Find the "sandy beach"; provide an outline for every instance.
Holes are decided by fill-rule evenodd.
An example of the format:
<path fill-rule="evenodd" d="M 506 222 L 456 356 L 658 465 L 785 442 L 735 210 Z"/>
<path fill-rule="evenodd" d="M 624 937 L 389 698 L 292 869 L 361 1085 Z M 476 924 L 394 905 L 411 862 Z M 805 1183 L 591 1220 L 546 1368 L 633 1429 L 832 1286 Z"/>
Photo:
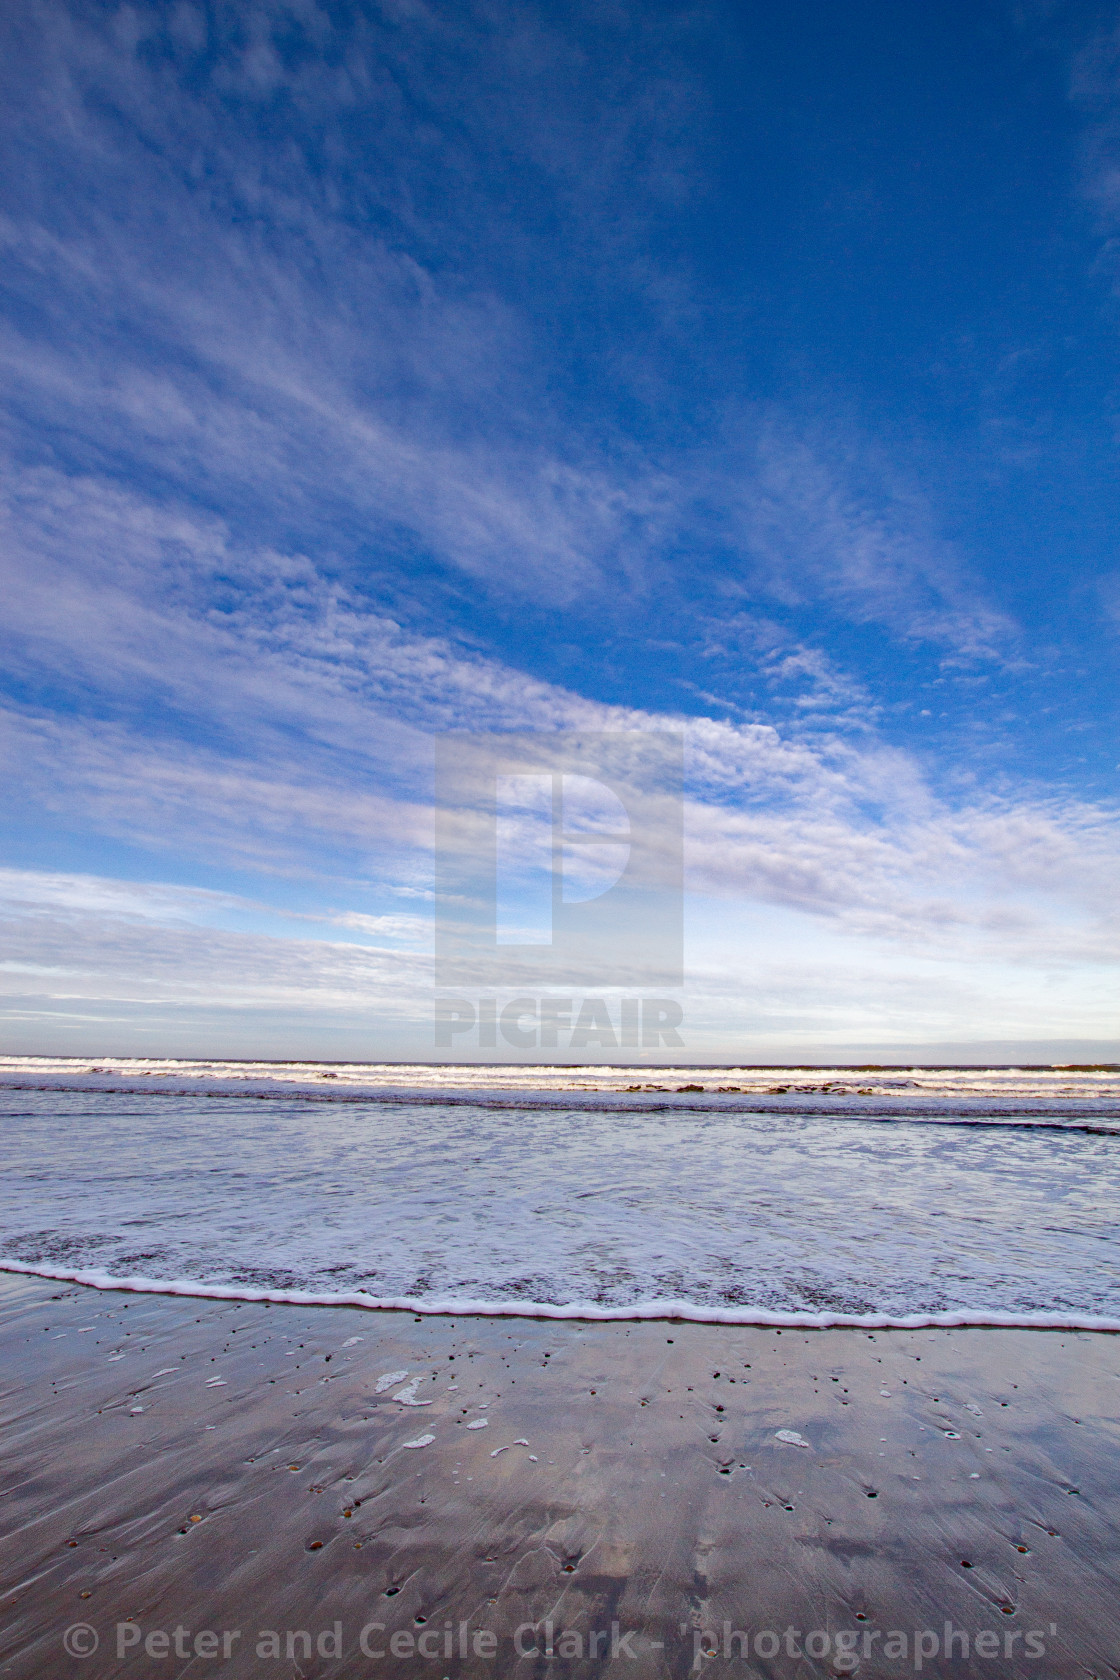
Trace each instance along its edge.
<path fill-rule="evenodd" d="M 638 1676 L 878 1674 L 1110 1676 L 1120 1672 L 1120 1338 L 1023 1330 L 797 1331 L 672 1323 L 610 1324 L 443 1318 L 103 1292 L 6 1274 L 0 1282 L 0 1347 L 3 1353 L 3 1676 L 228 1675 Z"/>

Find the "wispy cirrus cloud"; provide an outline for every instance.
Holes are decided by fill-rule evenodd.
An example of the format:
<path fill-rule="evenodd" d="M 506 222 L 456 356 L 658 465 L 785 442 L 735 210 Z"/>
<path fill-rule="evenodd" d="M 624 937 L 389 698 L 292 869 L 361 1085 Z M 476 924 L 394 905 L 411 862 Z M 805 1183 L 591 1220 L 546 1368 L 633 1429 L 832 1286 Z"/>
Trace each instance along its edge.
<path fill-rule="evenodd" d="M 51 715 L 26 704 L 3 714 L 7 774 L 44 810 L 72 816 L 131 843 L 286 874 L 413 889 L 427 883 L 431 840 L 430 737 L 444 729 L 676 728 L 678 716 L 592 702 L 449 640 L 408 632 L 301 557 L 239 550 L 220 522 L 40 469 L 12 501 L 9 657 L 29 675 L 80 682 L 103 715 Z M 692 879 L 702 891 L 753 896 L 908 942 L 981 935 L 986 924 L 968 901 L 996 902 L 1004 888 L 1080 904 L 1095 903 L 1106 940 L 1116 846 L 1115 821 L 1097 809 L 986 795 L 953 804 L 934 792 L 916 759 L 867 730 L 819 729 L 810 739 L 785 736 L 771 724 L 696 718 L 688 724 Z M 827 663 L 784 649 L 779 631 L 729 620 L 724 637 L 752 637 L 775 681 L 802 675 L 840 687 Z M 991 937 L 1011 937 L 996 911 Z M 358 917 L 389 913 L 353 904 Z"/>
<path fill-rule="evenodd" d="M 219 611 L 207 591 L 212 575 L 231 569 L 223 535 L 208 523 L 196 534 L 182 513 L 166 526 L 117 496 L 108 531 L 131 533 L 137 549 L 111 569 L 117 596 L 91 589 L 91 610 L 104 613 L 96 645 L 108 671 L 99 692 L 122 712 L 116 718 L 62 717 L 9 709 L 4 718 L 8 774 L 47 810 L 150 849 L 315 881 L 336 896 L 324 923 L 393 938 L 400 914 L 360 902 L 372 891 L 424 890 L 430 866 L 431 816 L 426 787 L 430 735 L 445 728 L 642 728 L 679 726 L 681 719 L 628 707 L 604 707 L 440 640 L 414 636 L 372 614 L 302 558 L 235 556 L 240 580 L 260 579 L 244 599 L 233 587 Z M 819 731 L 812 739 L 787 738 L 771 725 L 695 718 L 688 726 L 690 880 L 699 892 L 777 906 L 900 948 L 944 953 L 1013 952 L 1020 960 L 1109 962 L 1114 945 L 1112 889 L 1120 844 L 1114 819 L 1092 807 L 981 795 L 952 805 L 933 791 L 915 760 L 867 732 Z M 89 619 L 72 593 L 53 615 L 47 601 L 63 584 L 44 563 L 19 569 L 45 599 L 17 600 L 12 628 L 26 627 L 40 672 L 73 670 L 90 638 Z M 96 551 L 68 484 L 62 505 L 76 547 Z M 172 728 L 152 737 L 154 702 L 194 724 L 190 738 Z M 121 705 L 121 691 L 140 701 L 134 715 Z"/>
<path fill-rule="evenodd" d="M 598 27 L 640 37 L 638 61 L 605 50 L 591 66 L 572 34 L 530 9 L 509 29 L 487 8 L 328 16 L 312 8 L 154 6 L 117 11 L 44 5 L 10 24 L 36 72 L 12 90 L 28 167 L 2 222 L 13 281 L 28 306 L 0 343 L 15 401 L 15 428 L 52 429 L 75 467 L 114 482 L 124 474 L 222 509 L 225 520 L 287 550 L 294 531 L 329 539 L 335 568 L 352 569 L 361 552 L 387 575 L 410 558 L 470 579 L 498 598 L 610 616 L 622 595 L 662 608 L 695 588 L 698 545 L 737 555 L 741 590 L 795 608 L 818 606 L 969 659 L 1000 653 L 1010 628 L 936 531 L 932 513 L 852 431 L 839 449 L 790 416 L 742 409 L 747 441 L 684 430 L 639 444 L 619 408 L 673 390 L 683 349 L 669 296 L 690 319 L 683 274 L 652 257 L 651 230 L 678 212 L 703 99 L 683 48 L 698 22 L 686 9 L 656 21 L 624 8 Z M 581 283 L 610 297 L 613 366 L 580 390 L 556 387 L 554 346 L 541 312 L 578 313 L 574 296 L 547 298 L 570 270 L 536 260 L 550 221 L 581 254 Z M 278 155 L 259 113 L 280 103 L 289 141 Z M 524 205 L 528 179 L 539 188 L 541 227 Z M 486 94 L 517 85 L 516 126 L 509 101 Z M 698 563 L 718 588 L 722 564 Z"/>
<path fill-rule="evenodd" d="M 858 624 L 881 625 L 904 641 L 931 643 L 947 664 L 1014 658 L 1018 627 L 1008 614 L 986 603 L 972 568 L 937 531 L 935 516 L 915 483 L 849 424 L 798 428 L 780 416 L 763 416 L 746 456 L 742 481 L 729 503 L 737 515 L 736 534 L 749 563 L 743 585 L 795 608 L 809 604 Z"/>
<path fill-rule="evenodd" d="M 501 168 L 486 182 L 464 167 L 463 122 L 485 152 L 514 142 L 478 83 L 462 79 L 465 53 L 487 83 L 505 69 L 553 113 L 560 109 L 550 77 L 579 69 L 565 36 L 528 16 L 509 38 L 483 8 L 451 21 L 417 7 L 404 32 L 395 18 L 220 6 L 210 15 L 159 6 L 114 14 L 48 7 L 17 29 L 39 72 L 21 92 L 31 180 L 4 222 L 11 270 L 39 307 L 3 344 L 10 380 L 24 410 L 66 431 L 76 454 L 110 472 L 126 458 L 269 525 L 330 518 L 344 551 L 371 537 L 398 547 L 403 532 L 437 559 L 504 588 L 563 603 L 607 571 L 629 573 L 681 491 L 618 438 L 579 436 L 562 417 L 525 315 L 492 285 L 492 250 L 521 237 L 502 200 Z M 584 214 L 596 174 L 606 195 L 610 176 L 598 102 L 558 135 L 529 101 L 516 149 L 562 214 L 570 179 L 581 176 Z M 283 98 L 292 138 L 281 159 L 244 116 L 244 105 Z M 366 162 L 325 193 L 322 151 L 361 139 Z M 69 212 L 52 199 L 49 224 L 39 194 L 48 160 L 72 182 Z M 435 179 L 456 166 L 463 174 L 461 195 L 431 199 Z M 634 85 L 647 132 L 657 130 L 656 102 Z M 414 101 L 434 112 L 418 139 Z M 482 225 L 489 261 L 480 269 L 475 248 Z M 449 238 L 460 259 L 449 267 L 444 250 Z M 610 126 L 627 126 L 624 100 Z"/>

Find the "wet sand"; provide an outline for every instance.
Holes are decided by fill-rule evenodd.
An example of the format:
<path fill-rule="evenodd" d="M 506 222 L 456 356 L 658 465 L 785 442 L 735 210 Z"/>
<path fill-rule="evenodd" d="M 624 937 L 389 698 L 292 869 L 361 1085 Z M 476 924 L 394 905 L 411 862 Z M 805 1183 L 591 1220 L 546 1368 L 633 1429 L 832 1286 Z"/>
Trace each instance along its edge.
<path fill-rule="evenodd" d="M 0 1676 L 36 1676 L 471 1676 L 906 1675 L 1117 1676 L 1120 1664 L 1120 1336 L 1018 1330 L 798 1331 L 665 1323 L 619 1324 L 425 1318 L 344 1308 L 307 1309 L 106 1292 L 0 1275 L 3 1423 Z"/>

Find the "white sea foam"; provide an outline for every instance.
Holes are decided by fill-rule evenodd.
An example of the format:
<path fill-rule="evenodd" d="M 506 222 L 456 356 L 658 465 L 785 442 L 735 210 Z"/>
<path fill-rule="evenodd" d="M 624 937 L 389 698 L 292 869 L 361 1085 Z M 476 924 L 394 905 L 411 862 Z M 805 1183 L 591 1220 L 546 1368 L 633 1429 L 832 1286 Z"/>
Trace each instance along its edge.
<path fill-rule="evenodd" d="M 472 1298 L 424 1299 L 404 1297 L 375 1297 L 361 1291 L 332 1293 L 215 1286 L 191 1280 L 169 1281 L 117 1276 L 96 1270 L 80 1270 L 2 1259 L 0 1270 L 78 1284 L 97 1289 L 207 1299 L 266 1302 L 307 1307 L 342 1306 L 381 1311 L 404 1311 L 416 1316 L 529 1318 L 553 1321 L 581 1320 L 599 1322 L 671 1321 L 785 1328 L 851 1328 L 867 1330 L 949 1328 L 984 1328 L 1034 1329 L 1120 1333 L 1120 1316 L 1040 1311 L 1027 1313 L 950 1311 L 893 1315 L 880 1313 L 856 1314 L 770 1311 L 760 1308 L 699 1308 L 683 1300 L 656 1300 L 628 1307 L 604 1308 L 596 1303 L 578 1301 L 559 1306 L 537 1303 L 504 1304 Z M 480 1420 L 467 1428 L 485 1427 L 488 1420 Z"/>
<path fill-rule="evenodd" d="M 1077 1102 L 1120 1106 L 1120 1067 L 868 1067 L 856 1068 L 719 1066 L 539 1065 L 266 1062 L 164 1058 L 104 1058 L 0 1056 L 0 1084 L 45 1083 L 58 1088 L 167 1088 L 176 1085 L 268 1093 L 293 1092 L 325 1098 L 383 1094 L 426 1096 L 438 1095 L 478 1097 L 625 1096 L 785 1097 L 794 1100 L 825 1097 L 832 1103 L 864 1097 L 1005 1104 Z M 702 1090 L 681 1092 L 680 1087 L 697 1085 Z"/>
<path fill-rule="evenodd" d="M 417 1390 L 422 1377 L 418 1375 L 413 1377 L 407 1385 L 393 1395 L 393 1399 L 405 1406 L 414 1407 L 419 1407 L 431 1405 L 433 1401 L 425 1401 L 417 1399 Z"/>
<path fill-rule="evenodd" d="M 206 1081 L 184 1094 L 28 1089 L 0 1090 L 0 1266 L 109 1288 L 444 1313 L 603 1319 L 674 1317 L 724 1323 L 899 1326 L 993 1324 L 1120 1329 L 1120 1272 L 1114 1212 L 1120 1201 L 1120 1142 L 1105 1099 L 1032 1098 L 1032 1117 L 975 1094 L 975 1108 L 946 1126 L 948 1102 L 924 1094 L 917 1109 L 857 1108 L 849 1098 L 767 1110 L 756 1097 L 658 1099 L 553 1092 L 545 1103 L 426 1097 L 421 1107 L 387 1092 L 311 1104 L 292 1089 L 212 1097 Z"/>

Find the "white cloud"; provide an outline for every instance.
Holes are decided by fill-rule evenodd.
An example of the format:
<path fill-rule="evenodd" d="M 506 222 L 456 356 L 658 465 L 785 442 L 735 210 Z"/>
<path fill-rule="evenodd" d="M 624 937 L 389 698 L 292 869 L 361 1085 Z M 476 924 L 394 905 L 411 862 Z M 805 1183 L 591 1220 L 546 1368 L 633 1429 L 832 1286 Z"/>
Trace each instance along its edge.
<path fill-rule="evenodd" d="M 900 637 L 941 647 L 946 663 L 1008 657 L 1017 631 L 1009 616 L 985 603 L 978 581 L 960 554 L 937 533 L 933 513 L 913 483 L 849 423 L 798 429 L 779 414 L 764 417 L 746 457 L 741 485 L 725 500 L 738 515 L 737 537 L 759 570 L 747 579 L 793 607 L 816 601 L 854 622 L 884 624 Z"/>
<path fill-rule="evenodd" d="M 10 257 L 34 300 L 40 335 L 9 327 L 1 347 L 18 406 L 76 441 L 81 458 L 116 476 L 123 460 L 184 493 L 200 494 L 286 547 L 290 530 L 324 532 L 342 558 L 370 543 L 407 562 L 412 549 L 495 593 L 575 609 L 686 595 L 698 549 L 728 544 L 739 553 L 743 588 L 794 605 L 825 601 L 835 613 L 970 659 L 1005 653 L 1012 627 L 981 596 L 964 560 L 936 535 L 934 513 L 852 426 L 820 420 L 814 433 L 775 412 L 746 416 L 747 445 L 727 434 L 643 450 L 591 402 L 579 414 L 553 389 L 555 365 L 525 286 L 557 283 L 525 222 L 526 177 L 575 246 L 583 279 L 668 325 L 688 279 L 653 262 L 648 230 L 672 212 L 704 113 L 680 49 L 696 19 L 622 6 L 582 17 L 608 44 L 590 71 L 585 45 L 529 7 L 512 27 L 486 6 L 358 16 L 345 25 L 314 8 L 217 6 L 205 59 L 178 14 L 152 7 L 124 31 L 98 14 L 42 3 L 33 7 L 35 71 L 20 90 L 27 131 L 68 184 L 67 211 L 47 226 L 36 195 L 15 196 L 5 227 Z M 617 378 L 647 401 L 676 375 L 647 333 L 643 347 L 616 345 Z M 277 153 L 241 106 L 284 90 L 289 144 Z M 512 159 L 521 173 L 516 213 L 503 196 Z M 343 136 L 361 119 L 362 166 Z M 322 169 L 322 147 L 332 148 L 336 171 Z"/>
<path fill-rule="evenodd" d="M 216 912 L 240 903 L 235 895 L 194 887 L 121 880 L 92 875 L 0 868 L 0 904 L 6 911 L 26 914 L 33 911 L 64 915 L 97 916 L 163 923 L 187 923 L 208 919 Z"/>
<path fill-rule="evenodd" d="M 305 557 L 238 551 L 218 522 L 42 471 L 20 484 L 10 536 L 10 646 L 28 670 L 81 680 L 119 715 L 112 719 L 0 712 L 0 741 L 9 776 L 39 808 L 150 849 L 314 879 L 425 891 L 430 879 L 430 736 L 444 729 L 679 728 L 681 718 L 595 703 L 436 637 L 411 634 L 320 573 Z M 1114 930 L 1111 886 L 1119 859 L 1116 818 L 1094 808 L 978 794 L 952 805 L 933 792 L 917 762 L 867 729 L 789 738 L 769 724 L 688 721 L 689 867 L 695 889 L 789 906 L 844 923 L 854 933 L 943 951 L 956 940 L 962 962 L 984 944 L 1046 959 L 1106 961 Z M 827 662 L 773 644 L 765 646 L 779 678 L 794 665 L 816 682 L 840 684 Z M 342 904 L 337 913 L 376 919 L 384 912 Z M 172 719 L 160 735 L 153 733 L 152 711 Z"/>

